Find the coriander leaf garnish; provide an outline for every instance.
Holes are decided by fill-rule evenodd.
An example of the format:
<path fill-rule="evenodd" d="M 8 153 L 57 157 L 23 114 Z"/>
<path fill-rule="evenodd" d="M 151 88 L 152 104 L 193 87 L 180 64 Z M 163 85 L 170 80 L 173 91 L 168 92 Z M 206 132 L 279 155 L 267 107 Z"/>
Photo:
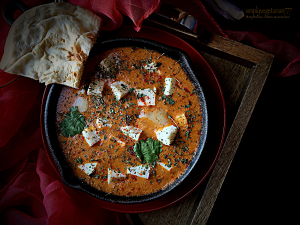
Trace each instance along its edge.
<path fill-rule="evenodd" d="M 60 124 L 60 128 L 62 129 L 62 133 L 64 137 L 68 137 L 70 136 L 72 137 L 76 135 L 77 134 L 81 134 L 81 133 L 86 125 L 86 121 L 85 117 L 81 114 L 80 114 L 78 110 L 78 106 L 73 107 L 69 108 L 69 113 L 66 113 L 66 116 Z"/>
<path fill-rule="evenodd" d="M 133 149 L 135 153 L 141 160 L 143 163 L 143 157 L 144 159 L 143 154 L 141 150 L 141 142 L 140 141 L 135 144 Z"/>
<path fill-rule="evenodd" d="M 134 149 L 133 149 L 137 156 L 141 159 L 142 163 L 151 163 L 155 162 L 158 158 L 158 156 L 162 151 L 162 146 L 161 142 L 157 140 L 153 140 L 152 138 L 148 138 L 147 141 L 143 140 L 140 141 L 135 144 Z"/>
<path fill-rule="evenodd" d="M 157 140 L 153 140 L 152 138 L 148 138 L 147 140 L 149 148 L 151 149 L 151 151 L 157 155 L 159 155 L 161 153 L 162 149 L 162 144 L 161 142 Z"/>

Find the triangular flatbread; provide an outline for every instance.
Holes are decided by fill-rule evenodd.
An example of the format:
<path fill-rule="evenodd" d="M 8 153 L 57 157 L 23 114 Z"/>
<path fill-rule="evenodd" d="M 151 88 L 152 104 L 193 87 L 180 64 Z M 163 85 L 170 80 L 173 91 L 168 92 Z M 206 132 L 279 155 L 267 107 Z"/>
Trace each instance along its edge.
<path fill-rule="evenodd" d="M 25 12 L 15 20 L 11 28 L 5 43 L 4 54 L 0 63 L 0 68 L 8 73 L 20 75 L 34 79 L 46 84 L 57 83 L 76 88 L 78 88 L 80 83 L 85 62 L 93 45 L 96 41 L 101 27 L 102 19 L 90 11 L 79 6 L 76 6 L 69 3 L 61 2 L 63 3 L 51 3 L 35 7 Z"/>

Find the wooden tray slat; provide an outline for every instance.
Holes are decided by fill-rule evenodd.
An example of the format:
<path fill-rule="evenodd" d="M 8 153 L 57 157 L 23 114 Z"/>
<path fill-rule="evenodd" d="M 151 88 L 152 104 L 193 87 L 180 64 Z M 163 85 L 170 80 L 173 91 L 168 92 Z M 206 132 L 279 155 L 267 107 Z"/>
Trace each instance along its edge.
<path fill-rule="evenodd" d="M 260 94 L 268 74 L 273 58 L 268 58 L 266 59 L 261 59 L 261 62 L 254 66 L 250 72 L 252 74 L 250 82 L 244 95 L 238 111 L 228 134 L 222 150 L 218 160 L 215 166 L 210 178 L 206 189 L 197 209 L 191 224 L 205 224 L 207 221 L 215 201 L 220 190 L 224 180 L 237 149 L 248 122 L 250 118 L 255 105 Z"/>

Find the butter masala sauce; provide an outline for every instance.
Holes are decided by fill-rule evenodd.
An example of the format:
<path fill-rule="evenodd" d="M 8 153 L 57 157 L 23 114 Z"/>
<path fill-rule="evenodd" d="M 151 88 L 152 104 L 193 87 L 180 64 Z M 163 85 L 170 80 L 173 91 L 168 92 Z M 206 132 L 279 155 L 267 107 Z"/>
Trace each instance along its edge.
<path fill-rule="evenodd" d="M 201 133 L 201 108 L 193 85 L 190 81 L 178 62 L 162 54 L 148 49 L 124 47 L 109 50 L 91 59 L 86 66 L 88 72 L 87 76 L 105 81 L 102 97 L 83 94 L 76 89 L 63 86 L 58 102 L 56 123 L 60 145 L 68 163 L 77 177 L 95 188 L 110 194 L 126 196 L 135 196 L 149 194 L 164 188 L 175 181 L 186 169 L 197 150 Z M 141 160 L 134 154 L 133 147 L 136 142 L 122 133 L 120 127 L 130 125 L 143 130 L 140 139 L 146 139 L 150 137 L 156 139 L 155 131 L 163 126 L 174 125 L 179 128 L 175 140 L 170 146 L 162 145 L 162 150 L 157 161 L 172 167 L 169 171 L 157 163 L 152 162 L 149 179 L 127 174 L 127 168 L 141 165 Z M 89 146 L 82 135 L 77 134 L 73 137 L 64 137 L 59 130 L 59 126 L 68 111 L 78 97 L 88 99 L 88 110 L 80 113 L 86 117 L 87 126 L 95 128 L 101 140 L 93 146 Z M 121 100 L 116 101 L 109 85 L 116 81 L 122 81 L 128 84 L 132 89 L 137 88 L 143 89 L 156 87 L 156 95 L 155 106 L 137 106 L 137 95 L 133 91 L 125 95 Z M 92 71 L 97 65 L 111 53 L 118 57 L 119 67 L 114 78 L 105 78 L 98 72 Z M 163 91 L 165 78 L 172 78 L 176 78 L 176 84 L 175 93 L 171 96 L 164 96 Z M 157 123 L 145 116 L 141 118 L 140 114 L 153 115 L 159 111 L 165 113 L 167 121 L 164 125 Z M 125 175 L 123 179 L 116 180 L 108 184 L 108 168 Z M 89 176 L 77 165 L 98 162 L 94 172 Z M 142 66 L 148 59 L 160 65 L 156 71 L 150 72 L 143 70 Z M 99 116 L 104 117 L 111 123 L 111 127 L 96 128 L 95 121 Z M 188 125 L 178 123 L 175 119 L 184 112 Z"/>

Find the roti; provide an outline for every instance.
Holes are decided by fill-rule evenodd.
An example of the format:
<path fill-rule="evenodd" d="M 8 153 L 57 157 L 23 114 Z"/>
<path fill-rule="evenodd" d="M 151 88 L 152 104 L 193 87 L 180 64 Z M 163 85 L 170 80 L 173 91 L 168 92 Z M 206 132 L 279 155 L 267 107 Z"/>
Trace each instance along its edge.
<path fill-rule="evenodd" d="M 25 12 L 20 16 L 16 20 L 13 24 L 6 40 L 3 57 L 0 63 L 0 68 L 6 72 L 31 78 L 47 85 L 53 83 L 58 83 L 75 88 L 79 87 L 84 67 L 85 62 L 93 45 L 98 37 L 102 22 L 102 19 L 90 11 L 79 6 L 76 6 L 69 3 L 61 2 L 63 3 L 51 3 L 35 7 Z"/>

